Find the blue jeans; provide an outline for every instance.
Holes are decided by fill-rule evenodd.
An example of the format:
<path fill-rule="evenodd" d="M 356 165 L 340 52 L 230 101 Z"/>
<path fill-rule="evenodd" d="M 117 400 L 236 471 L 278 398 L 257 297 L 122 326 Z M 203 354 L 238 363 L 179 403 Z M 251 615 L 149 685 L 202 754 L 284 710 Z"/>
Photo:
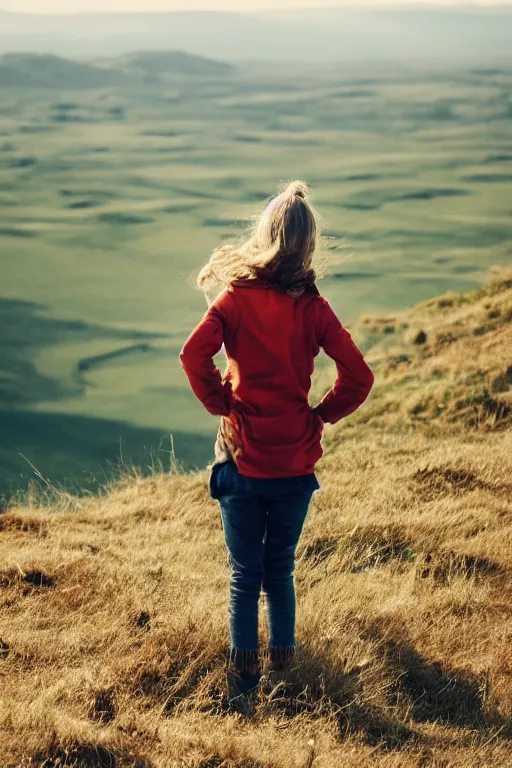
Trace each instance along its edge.
<path fill-rule="evenodd" d="M 295 553 L 312 495 L 319 487 L 315 474 L 291 478 L 257 479 L 240 475 L 234 462 L 228 462 L 214 467 L 210 481 L 210 493 L 220 504 L 223 526 L 231 570 L 230 605 L 231 659 L 240 670 L 258 664 L 258 603 L 262 587 L 266 595 L 269 629 L 270 659 L 276 662 L 289 660 L 295 650 L 295 591 L 293 577 Z"/>

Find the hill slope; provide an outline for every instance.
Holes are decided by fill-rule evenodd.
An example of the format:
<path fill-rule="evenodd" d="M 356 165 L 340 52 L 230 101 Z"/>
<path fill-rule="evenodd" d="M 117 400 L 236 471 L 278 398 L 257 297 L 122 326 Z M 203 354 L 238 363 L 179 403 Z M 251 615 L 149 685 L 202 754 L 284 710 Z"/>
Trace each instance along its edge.
<path fill-rule="evenodd" d="M 207 496 L 206 473 L 127 479 L 100 498 L 49 497 L 45 506 L 30 498 L 22 505 L 12 504 L 0 518 L 0 677 L 0 752 L 5 766 L 129 766 L 133 768 L 259 768 L 408 767 L 475 768 L 512 765 L 512 585 L 512 434 L 510 428 L 512 345 L 512 275 L 503 274 L 479 291 L 430 301 L 397 318 L 365 319 L 355 331 L 370 349 L 377 374 L 376 392 L 360 414 L 326 433 L 326 453 L 320 472 L 323 489 L 314 501 L 300 550 L 297 573 L 300 654 L 286 685 L 261 692 L 253 721 L 245 723 L 225 711 L 224 669 L 227 656 L 227 572 L 218 512 Z"/>
<path fill-rule="evenodd" d="M 133 81 L 126 73 L 118 70 L 97 67 L 48 54 L 16 53 L 10 53 L 3 56 L 0 60 L 1 69 L 12 73 L 9 79 L 5 74 L 0 81 L 0 85 L 11 86 L 26 85 L 53 88 L 65 88 L 76 89 L 128 85 Z"/>
<path fill-rule="evenodd" d="M 0 87 L 6 87 L 34 86 L 34 80 L 30 76 L 23 72 L 9 66 L 4 65 L 1 58 L 0 61 Z"/>
<path fill-rule="evenodd" d="M 228 73 L 233 69 L 232 65 L 177 51 L 133 52 L 117 58 L 111 58 L 88 64 L 48 54 L 16 53 L 9 53 L 0 58 L 0 87 L 15 87 L 24 86 L 67 89 L 90 89 L 121 86 L 139 85 L 148 81 L 158 83 L 160 76 L 215 76 Z"/>
<path fill-rule="evenodd" d="M 138 51 L 124 55 L 118 58 L 109 60 L 109 64 L 124 70 L 143 72 L 148 75 L 195 75 L 210 76 L 228 73 L 234 69 L 233 65 L 180 51 L 170 50 L 163 50 L 159 51 Z"/>

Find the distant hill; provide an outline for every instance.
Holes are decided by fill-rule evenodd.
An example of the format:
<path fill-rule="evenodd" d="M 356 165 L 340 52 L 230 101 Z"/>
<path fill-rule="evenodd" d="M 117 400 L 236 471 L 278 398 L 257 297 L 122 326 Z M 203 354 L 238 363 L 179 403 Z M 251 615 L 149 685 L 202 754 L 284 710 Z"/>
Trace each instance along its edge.
<path fill-rule="evenodd" d="M 4 87 L 6 86 L 13 87 L 28 86 L 33 85 L 34 81 L 33 78 L 25 73 L 4 65 L 0 62 L 0 87 Z"/>
<path fill-rule="evenodd" d="M 138 51 L 126 54 L 118 58 L 104 62 L 105 65 L 109 65 L 123 70 L 140 71 L 153 76 L 168 74 L 211 75 L 217 75 L 227 73 L 234 70 L 233 65 L 180 51 L 159 50 L 161 51 Z"/>
<path fill-rule="evenodd" d="M 96 13 L 58 15 L 7 13 L 0 13 L 0 53 L 12 50 L 43 51 L 76 58 L 96 58 L 121 55 L 135 50 L 150 51 L 176 49 L 207 57 L 233 61 L 239 60 L 352 61 L 428 61 L 433 63 L 443 60 L 454 62 L 510 61 L 512 46 L 512 13 L 509 7 L 479 9 L 469 6 L 457 8 L 380 8 L 340 9 L 270 13 L 183 12 L 134 14 Z"/>
<path fill-rule="evenodd" d="M 139 84 L 149 81 L 158 82 L 159 78 L 169 76 L 217 75 L 229 72 L 234 69 L 232 65 L 177 51 L 160 51 L 156 52 L 136 52 L 112 59 L 106 59 L 88 64 L 48 54 L 18 53 L 9 53 L 0 58 L 0 87 L 20 87 L 24 86 L 53 88 L 88 89 Z"/>
<path fill-rule="evenodd" d="M 9 86 L 17 86 L 26 85 L 78 89 L 125 85 L 130 84 L 130 77 L 125 73 L 116 69 L 98 67 L 48 54 L 12 53 L 3 56 L 0 60 L 0 85 Z"/>

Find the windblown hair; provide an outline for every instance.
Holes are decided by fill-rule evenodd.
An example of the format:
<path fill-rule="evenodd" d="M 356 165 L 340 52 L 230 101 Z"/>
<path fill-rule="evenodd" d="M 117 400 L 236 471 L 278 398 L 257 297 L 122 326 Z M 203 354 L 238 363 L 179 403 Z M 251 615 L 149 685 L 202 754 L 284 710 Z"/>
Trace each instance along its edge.
<path fill-rule="evenodd" d="M 217 248 L 199 274 L 197 281 L 198 288 L 206 292 L 219 291 L 240 279 L 264 279 L 293 295 L 299 295 L 315 282 L 316 275 L 312 263 L 317 241 L 317 223 L 315 214 L 308 200 L 308 187 L 303 181 L 295 181 L 290 183 L 282 193 L 272 199 L 254 226 L 251 236 L 242 244 L 224 245 Z"/>

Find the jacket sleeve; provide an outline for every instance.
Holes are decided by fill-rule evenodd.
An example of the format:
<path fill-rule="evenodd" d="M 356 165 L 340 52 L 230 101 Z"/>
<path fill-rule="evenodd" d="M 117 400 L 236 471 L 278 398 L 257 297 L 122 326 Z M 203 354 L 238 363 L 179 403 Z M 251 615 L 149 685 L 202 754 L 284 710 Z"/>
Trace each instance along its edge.
<path fill-rule="evenodd" d="M 336 382 L 333 387 L 325 396 L 319 405 L 314 409 L 326 423 L 334 423 L 354 412 L 367 398 L 373 385 L 374 375 L 364 359 L 362 354 L 352 340 L 351 335 L 346 331 L 326 300 L 322 299 L 317 311 L 316 321 L 317 343 L 335 361 L 338 375 Z"/>
<path fill-rule="evenodd" d="M 194 393 L 209 413 L 218 416 L 229 414 L 227 391 L 223 383 L 221 374 L 214 363 L 213 358 L 222 347 L 224 332 L 224 317 L 217 301 L 209 310 L 187 340 L 180 354 L 180 362 L 187 376 Z"/>

